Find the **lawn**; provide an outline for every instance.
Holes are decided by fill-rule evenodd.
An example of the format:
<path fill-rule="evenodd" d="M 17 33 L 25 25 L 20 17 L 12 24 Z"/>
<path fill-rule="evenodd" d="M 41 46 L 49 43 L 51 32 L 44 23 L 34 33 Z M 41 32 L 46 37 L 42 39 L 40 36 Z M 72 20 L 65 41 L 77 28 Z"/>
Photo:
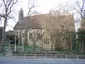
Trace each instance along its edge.
<path fill-rule="evenodd" d="M 17 45 L 16 47 L 17 51 L 16 53 L 24 54 L 28 54 L 39 53 L 45 53 L 43 52 L 48 53 L 52 53 L 52 51 L 46 51 L 39 49 L 41 48 L 36 47 L 34 51 L 34 48 L 31 46 L 23 45 L 25 46 L 21 45 Z M 53 53 L 60 54 L 70 54 L 68 55 L 73 54 L 80 54 L 85 55 L 85 52 L 79 53 L 81 52 L 77 52 L 74 50 L 55 50 L 57 51 L 53 51 Z M 12 50 L 14 50 L 15 45 L 12 45 Z"/>
<path fill-rule="evenodd" d="M 3 45 L 2 51 L 0 52 L 0 56 L 5 56 L 6 52 L 7 52 L 9 43 L 7 42 L 6 41 Z"/>
<path fill-rule="evenodd" d="M 0 52 L 0 56 L 5 56 L 6 53 L 3 51 L 4 52 Z"/>
<path fill-rule="evenodd" d="M 31 46 L 26 45 L 22 46 L 24 45 L 17 45 L 16 48 L 16 53 L 27 54 L 33 53 L 36 52 L 40 52 L 41 49 L 37 47 L 35 49 Z M 13 51 L 14 51 L 15 47 L 16 46 L 12 44 L 11 46 Z"/>

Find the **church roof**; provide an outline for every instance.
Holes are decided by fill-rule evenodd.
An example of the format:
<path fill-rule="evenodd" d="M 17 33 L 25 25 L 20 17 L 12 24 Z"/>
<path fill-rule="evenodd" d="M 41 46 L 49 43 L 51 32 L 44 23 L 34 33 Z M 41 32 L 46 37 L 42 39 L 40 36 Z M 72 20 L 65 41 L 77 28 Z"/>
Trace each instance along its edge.
<path fill-rule="evenodd" d="M 15 26 L 14 29 L 25 29 L 26 25 L 28 28 L 35 29 L 41 29 L 41 27 L 38 21 L 38 18 L 34 16 L 29 17 L 27 16 L 28 17 L 23 17 L 23 19 L 18 21 Z"/>
<path fill-rule="evenodd" d="M 25 29 L 26 25 L 28 28 L 35 29 L 39 29 L 47 27 L 49 27 L 51 26 L 46 26 L 50 23 L 50 19 L 51 20 L 53 24 L 51 25 L 53 25 L 55 30 L 55 28 L 59 28 L 61 24 L 65 24 L 66 28 L 68 26 L 66 25 L 73 24 L 74 24 L 73 20 L 74 20 L 72 15 L 59 15 L 57 18 L 55 15 L 55 17 L 49 14 L 38 14 L 40 15 L 36 15 L 30 16 L 30 19 L 27 15 L 27 17 L 23 17 L 23 19 L 18 21 L 15 26 L 14 29 Z M 54 21 L 55 19 L 56 17 L 56 21 Z M 52 17 L 51 18 L 51 16 L 52 16 Z M 58 19 L 59 19 L 59 20 L 58 21 Z M 62 20 L 62 21 L 61 22 L 61 20 Z M 47 24 L 46 25 L 46 23 L 47 23 Z M 52 28 L 52 29 L 53 29 L 54 28 Z M 50 28 L 50 29 L 51 29 L 51 28 Z"/>

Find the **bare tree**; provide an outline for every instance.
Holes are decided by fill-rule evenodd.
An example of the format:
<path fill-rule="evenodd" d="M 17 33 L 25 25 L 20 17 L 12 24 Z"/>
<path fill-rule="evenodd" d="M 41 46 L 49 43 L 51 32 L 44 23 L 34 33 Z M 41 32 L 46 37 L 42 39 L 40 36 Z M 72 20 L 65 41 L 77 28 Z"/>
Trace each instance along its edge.
<path fill-rule="evenodd" d="M 54 46 L 55 46 L 55 49 L 65 49 L 63 47 L 66 47 L 61 44 L 63 43 L 63 38 L 65 38 L 64 34 L 65 35 L 65 33 L 62 32 L 66 31 L 69 28 L 69 33 L 71 31 L 71 29 L 74 31 L 75 28 L 74 28 L 74 22 L 73 21 L 74 19 L 73 19 L 73 16 L 71 16 L 71 14 L 68 13 L 68 12 L 66 14 L 64 13 L 64 14 L 61 14 L 61 12 L 59 10 L 51 10 L 50 13 L 47 16 L 45 16 L 45 22 L 44 21 L 45 29 L 46 29 L 46 32 L 45 32 L 46 34 L 45 34 L 45 37 L 47 35 L 47 37 L 50 37 L 50 40 L 51 40 L 51 49 L 53 51 L 54 50 Z M 67 21 L 69 21 L 67 22 Z M 61 27 L 61 26 L 63 26 Z M 73 24 L 73 25 L 72 24 Z M 47 34 L 48 34 L 48 35 Z M 70 39 L 70 38 L 69 38 Z M 69 40 L 70 41 L 70 40 Z M 71 44 L 70 44 L 71 45 Z"/>
<path fill-rule="evenodd" d="M 84 6 L 84 0 L 82 0 L 82 4 L 81 6 L 80 0 L 76 0 L 74 6 L 73 4 L 73 9 L 81 16 L 81 20 L 83 18 Z"/>
<path fill-rule="evenodd" d="M 4 19 L 4 23 L 3 34 L 3 39 L 2 37 L 3 41 L 2 39 L 3 42 L 1 43 L 4 43 L 5 34 L 5 30 L 7 25 L 8 19 L 14 18 L 11 16 L 11 13 L 14 11 L 12 10 L 14 5 L 16 4 L 18 0 L 0 0 L 0 10 L 1 8 L 0 18 L 3 18 Z"/>
<path fill-rule="evenodd" d="M 81 18 L 80 26 L 82 27 L 80 29 L 83 31 L 83 30 L 85 30 L 85 29 L 83 29 L 85 27 L 85 0 L 82 0 L 82 5 L 81 5 L 80 0 L 76 0 L 75 5 L 76 5 L 76 7 L 74 7 L 74 10 L 76 10 L 78 14 L 80 15 L 81 17 L 80 17 Z M 76 36 L 78 36 L 78 38 L 82 39 L 78 35 L 80 34 L 76 34 Z M 83 42 L 81 47 L 82 48 L 81 51 L 83 51 Z M 76 47 L 77 47 L 77 43 L 76 43 Z M 80 32 L 80 30 L 77 31 Z M 79 42 L 79 40 L 76 39 Z M 78 29 L 79 29 L 79 28 Z M 77 38 L 77 37 L 76 37 Z M 81 42 L 82 42 L 82 41 Z M 79 44 L 79 43 L 78 43 Z"/>
<path fill-rule="evenodd" d="M 31 16 L 37 12 L 33 9 L 36 7 L 35 4 L 35 0 L 28 0 L 28 19 L 26 20 L 29 20 L 25 22 L 25 43 L 26 45 L 28 41 L 27 36 L 27 32 L 29 27 L 30 27 L 32 26 L 28 26 L 28 21 L 31 21 Z"/>
<path fill-rule="evenodd" d="M 25 20 L 25 35 L 24 33 L 25 37 L 24 45 L 29 45 L 28 42 L 28 29 L 32 27 L 30 26 L 28 26 L 28 21 L 30 21 L 31 23 L 32 18 L 31 20 L 32 15 L 38 13 L 33 9 L 36 7 L 35 2 L 35 0 L 28 0 L 28 17 L 26 22 Z M 35 40 L 34 43 L 33 45 L 35 45 Z M 24 52 L 24 48 L 23 46 L 23 50 Z"/>

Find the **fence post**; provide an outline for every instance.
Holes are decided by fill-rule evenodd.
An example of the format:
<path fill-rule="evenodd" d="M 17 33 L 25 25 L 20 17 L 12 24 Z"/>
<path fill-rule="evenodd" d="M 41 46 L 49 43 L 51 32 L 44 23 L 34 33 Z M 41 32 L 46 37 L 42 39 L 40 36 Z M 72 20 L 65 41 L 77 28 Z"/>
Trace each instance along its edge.
<path fill-rule="evenodd" d="M 34 55 L 34 60 L 35 58 L 35 53 Z"/>
<path fill-rule="evenodd" d="M 15 53 L 14 55 L 14 60 L 15 58 Z"/>
<path fill-rule="evenodd" d="M 55 53 L 55 58 L 57 58 L 56 54 Z"/>
<path fill-rule="evenodd" d="M 46 53 L 45 55 L 45 60 L 46 58 Z"/>
<path fill-rule="evenodd" d="M 25 59 L 25 55 L 24 53 L 24 57 Z"/>
<path fill-rule="evenodd" d="M 67 58 L 67 53 L 66 55 L 66 60 Z"/>
<path fill-rule="evenodd" d="M 77 58 L 78 60 L 78 56 L 77 54 Z"/>

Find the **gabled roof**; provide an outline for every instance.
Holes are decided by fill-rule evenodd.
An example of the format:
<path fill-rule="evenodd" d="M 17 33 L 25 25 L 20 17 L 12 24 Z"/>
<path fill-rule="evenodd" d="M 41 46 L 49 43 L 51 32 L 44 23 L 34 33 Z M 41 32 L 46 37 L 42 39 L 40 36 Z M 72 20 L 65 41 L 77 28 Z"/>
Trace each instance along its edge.
<path fill-rule="evenodd" d="M 14 29 L 25 29 L 26 25 L 27 25 L 28 28 L 36 29 L 40 29 L 41 27 L 39 23 L 38 22 L 38 18 L 34 16 L 31 16 L 30 19 L 27 15 L 27 17 L 25 17 L 21 20 L 18 21 L 15 26 Z"/>
<path fill-rule="evenodd" d="M 16 24 L 15 26 L 14 29 L 25 29 L 26 26 L 26 23 L 28 28 L 32 28 L 32 29 L 41 29 L 41 28 L 44 28 L 47 27 L 46 25 L 47 22 L 47 24 L 50 23 L 50 18 L 54 23 L 53 26 L 59 28 L 59 27 L 62 24 L 68 25 L 68 24 L 74 24 L 74 22 L 73 22 L 74 20 L 72 15 L 59 15 L 59 16 L 53 16 L 49 14 L 39 14 L 39 15 L 34 15 L 30 17 L 30 20 L 28 16 L 23 18 L 22 20 L 20 20 Z M 54 21 L 56 17 L 56 19 L 58 19 L 58 20 Z M 63 20 L 61 21 L 61 19 Z M 67 21 L 67 20 L 69 20 Z M 51 16 L 52 16 L 52 17 Z M 59 19 L 60 19 L 60 20 Z M 49 26 L 48 27 L 49 27 Z M 53 28 L 52 28 L 53 29 Z"/>

